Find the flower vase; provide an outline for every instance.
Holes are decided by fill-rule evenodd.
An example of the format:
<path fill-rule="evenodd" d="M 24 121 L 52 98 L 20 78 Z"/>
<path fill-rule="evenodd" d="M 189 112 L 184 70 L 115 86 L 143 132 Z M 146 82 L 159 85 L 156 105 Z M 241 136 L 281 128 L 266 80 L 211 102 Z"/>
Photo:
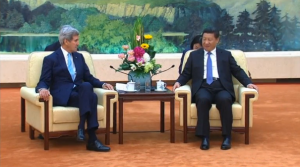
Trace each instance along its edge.
<path fill-rule="evenodd" d="M 130 71 L 128 74 L 128 81 L 134 80 L 132 81 L 135 82 L 138 80 L 140 82 L 140 86 L 141 90 L 145 90 L 145 82 L 146 80 L 150 80 L 150 82 L 151 86 L 152 86 L 151 82 L 152 83 L 150 71 L 149 73 L 142 73 L 134 71 Z"/>

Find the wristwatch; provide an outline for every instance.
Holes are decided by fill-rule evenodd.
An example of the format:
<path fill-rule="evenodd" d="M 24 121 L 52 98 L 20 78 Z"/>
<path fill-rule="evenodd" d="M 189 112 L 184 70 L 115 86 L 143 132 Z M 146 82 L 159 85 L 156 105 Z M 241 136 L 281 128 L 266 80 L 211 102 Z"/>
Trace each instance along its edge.
<path fill-rule="evenodd" d="M 102 86 L 103 89 L 107 83 L 104 83 Z"/>

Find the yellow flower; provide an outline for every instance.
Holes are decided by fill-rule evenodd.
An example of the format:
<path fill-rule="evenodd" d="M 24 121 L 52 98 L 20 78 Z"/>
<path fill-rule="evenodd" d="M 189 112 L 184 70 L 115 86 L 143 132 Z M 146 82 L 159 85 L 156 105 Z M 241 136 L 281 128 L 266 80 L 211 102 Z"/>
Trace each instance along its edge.
<path fill-rule="evenodd" d="M 149 44 L 145 43 L 141 44 L 141 47 L 144 49 L 148 49 L 149 48 Z"/>
<path fill-rule="evenodd" d="M 149 40 L 153 38 L 152 35 L 146 34 L 148 35 L 144 35 L 144 38 L 147 40 Z"/>

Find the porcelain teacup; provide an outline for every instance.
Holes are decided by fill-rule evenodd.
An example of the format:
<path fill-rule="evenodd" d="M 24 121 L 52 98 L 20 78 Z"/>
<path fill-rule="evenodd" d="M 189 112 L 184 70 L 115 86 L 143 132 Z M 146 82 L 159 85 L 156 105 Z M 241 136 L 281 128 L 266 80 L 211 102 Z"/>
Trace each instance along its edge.
<path fill-rule="evenodd" d="M 128 92 L 129 91 L 134 91 L 135 89 L 135 82 L 128 82 L 126 86 Z"/>
<path fill-rule="evenodd" d="M 160 80 L 158 82 L 157 80 L 156 89 L 156 90 L 161 91 L 165 90 L 167 85 L 166 83 Z"/>

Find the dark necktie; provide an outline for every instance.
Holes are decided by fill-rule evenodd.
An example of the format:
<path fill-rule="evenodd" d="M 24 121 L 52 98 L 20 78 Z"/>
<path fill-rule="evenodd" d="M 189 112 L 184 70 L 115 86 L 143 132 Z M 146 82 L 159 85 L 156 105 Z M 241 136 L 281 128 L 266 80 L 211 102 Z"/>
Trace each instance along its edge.
<path fill-rule="evenodd" d="M 210 85 L 213 81 L 213 77 L 212 64 L 211 55 L 210 57 L 211 53 L 212 52 L 208 52 L 207 55 L 208 55 L 207 59 L 207 63 L 206 66 L 207 64 L 206 71 L 207 73 L 206 78 L 206 82 Z"/>

